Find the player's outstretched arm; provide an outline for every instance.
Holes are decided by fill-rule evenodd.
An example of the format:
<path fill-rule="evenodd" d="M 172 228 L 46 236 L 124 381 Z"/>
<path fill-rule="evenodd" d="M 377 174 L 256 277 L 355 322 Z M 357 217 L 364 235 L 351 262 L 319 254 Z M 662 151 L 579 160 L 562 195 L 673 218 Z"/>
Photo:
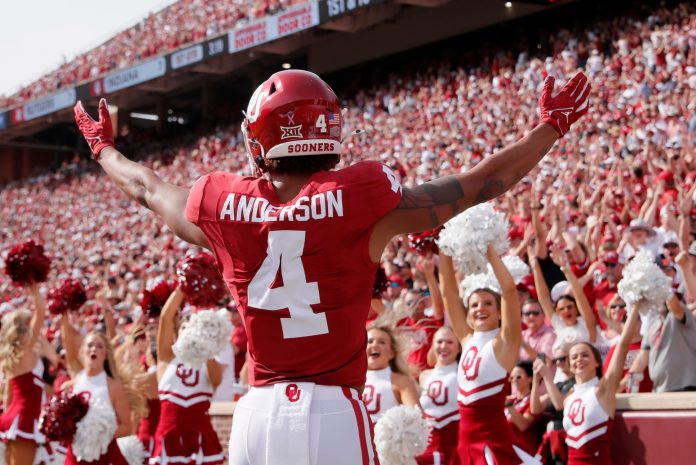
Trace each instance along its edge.
<path fill-rule="evenodd" d="M 75 119 L 78 127 L 91 149 L 93 156 L 113 181 L 130 197 L 162 218 L 175 234 L 186 241 L 203 247 L 210 248 L 202 231 L 195 225 L 186 220 L 185 213 L 188 190 L 163 181 L 154 171 L 128 159 L 114 147 L 113 130 L 105 99 L 99 101 L 99 120 L 95 121 L 85 110 L 80 100 L 74 107 Z"/>
<path fill-rule="evenodd" d="M 466 173 L 440 178 L 411 189 L 404 189 L 399 207 L 380 221 L 373 234 L 373 245 L 378 248 L 377 242 L 386 242 L 396 234 L 424 231 L 439 226 L 471 206 L 491 199 L 510 189 L 536 165 L 550 149 L 558 138 L 563 136 L 574 122 L 587 112 L 589 95 L 591 87 L 585 75 L 579 72 L 565 85 L 558 95 L 553 96 L 554 80 L 551 76 L 546 79 L 540 100 L 541 123 L 527 135 L 515 143 L 497 152 Z"/>

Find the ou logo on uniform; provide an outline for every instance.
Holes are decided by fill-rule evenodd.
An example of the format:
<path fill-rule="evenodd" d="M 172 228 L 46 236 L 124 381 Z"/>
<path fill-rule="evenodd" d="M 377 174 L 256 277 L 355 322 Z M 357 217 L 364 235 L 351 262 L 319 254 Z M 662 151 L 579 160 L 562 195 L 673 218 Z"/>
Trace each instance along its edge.
<path fill-rule="evenodd" d="M 478 356 L 478 348 L 472 345 L 462 357 L 461 366 L 463 371 L 465 379 L 468 381 L 474 381 L 478 377 L 481 361 L 481 357 Z"/>
<path fill-rule="evenodd" d="M 427 394 L 435 405 L 440 406 L 446 405 L 448 401 L 448 388 L 446 387 L 443 388 L 443 382 L 440 380 L 436 380 L 428 384 Z M 442 401 L 440 399 L 442 395 Z"/>
<path fill-rule="evenodd" d="M 574 426 L 580 426 L 585 420 L 585 407 L 582 402 L 582 399 L 577 398 L 571 404 L 568 409 L 568 416 Z"/>
<path fill-rule="evenodd" d="M 183 385 L 188 387 L 197 386 L 199 379 L 199 370 L 194 369 L 190 368 L 186 368 L 184 364 L 181 363 L 177 365 L 175 375 L 180 378 Z"/>
<path fill-rule="evenodd" d="M 374 386 L 370 385 L 365 385 L 363 393 L 363 401 L 369 414 L 375 414 L 380 411 L 381 403 L 381 394 L 377 393 L 375 396 L 375 390 Z M 376 403 L 372 406 L 373 401 Z"/>

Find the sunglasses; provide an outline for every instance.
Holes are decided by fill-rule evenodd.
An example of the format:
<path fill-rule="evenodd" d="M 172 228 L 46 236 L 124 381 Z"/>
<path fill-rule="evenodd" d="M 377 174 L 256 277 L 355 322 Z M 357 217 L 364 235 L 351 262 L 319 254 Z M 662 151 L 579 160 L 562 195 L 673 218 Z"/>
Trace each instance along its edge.
<path fill-rule="evenodd" d="M 663 247 L 667 249 L 678 249 L 679 247 L 679 245 L 677 244 L 668 243 L 663 245 Z"/>
<path fill-rule="evenodd" d="M 618 265 L 615 263 L 604 262 L 604 265 L 608 268 L 614 268 Z"/>
<path fill-rule="evenodd" d="M 613 304 L 608 307 L 611 309 L 615 309 L 626 308 L 627 305 L 625 304 Z"/>
<path fill-rule="evenodd" d="M 564 363 L 568 360 L 567 356 L 560 356 L 562 357 L 558 357 L 551 360 L 555 364 Z"/>
<path fill-rule="evenodd" d="M 522 315 L 525 316 L 537 316 L 541 315 L 541 311 L 535 310 L 534 311 L 530 311 L 522 312 Z"/>

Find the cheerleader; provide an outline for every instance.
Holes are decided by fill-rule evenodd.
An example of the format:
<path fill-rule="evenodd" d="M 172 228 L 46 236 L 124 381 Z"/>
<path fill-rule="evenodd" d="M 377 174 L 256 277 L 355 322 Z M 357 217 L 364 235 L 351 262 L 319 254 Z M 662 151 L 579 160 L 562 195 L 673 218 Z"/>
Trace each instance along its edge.
<path fill-rule="evenodd" d="M 154 449 L 154 437 L 159 419 L 160 411 L 156 372 L 156 352 L 150 344 L 147 328 L 141 325 L 135 325 L 125 341 L 116 351 L 116 357 L 122 376 L 126 373 L 131 380 L 138 386 L 144 402 L 139 412 L 133 411 L 133 424 L 137 426 L 135 433 L 143 445 L 147 458 L 151 456 Z"/>
<path fill-rule="evenodd" d="M 433 354 L 436 361 L 433 369 L 423 371 L 420 376 L 420 382 L 421 390 L 420 403 L 431 428 L 426 451 L 416 458 L 418 465 L 449 464 L 457 446 L 459 422 L 459 411 L 457 403 L 457 359 L 462 350 L 457 338 L 451 328 L 446 326 L 437 330 L 433 337 L 433 343 L 429 356 Z"/>
<path fill-rule="evenodd" d="M 556 248 L 552 252 L 552 258 L 564 274 L 572 290 L 572 294 L 565 293 L 553 301 L 540 266 L 538 260 L 532 258 L 531 263 L 540 304 L 546 316 L 551 322 L 557 337 L 553 346 L 554 350 L 565 344 L 573 344 L 577 342 L 589 342 L 595 344 L 598 340 L 598 334 L 596 320 L 590 304 L 578 279 L 571 269 L 567 255 Z"/>
<path fill-rule="evenodd" d="M 564 402 L 563 426 L 566 432 L 566 443 L 568 447 L 568 465 L 612 465 L 611 443 L 613 420 L 616 408 L 616 392 L 623 376 L 625 361 L 633 335 L 637 328 L 639 317 L 637 309 L 633 308 L 629 314 L 606 373 L 602 376 L 602 363 L 599 351 L 591 344 L 584 342 L 577 343 L 569 349 L 570 370 L 574 375 L 576 383 L 573 390 Z"/>
<path fill-rule="evenodd" d="M 117 424 L 115 432 L 106 452 L 96 460 L 88 462 L 78 460 L 72 450 L 72 444 L 68 448 L 65 459 L 65 465 L 128 465 L 117 445 L 116 439 L 131 434 L 132 425 L 128 394 L 125 387 L 120 378 L 115 361 L 111 345 L 104 333 L 94 330 L 88 333 L 78 346 L 80 339 L 80 334 L 68 321 L 67 315 L 62 315 L 61 320 L 61 334 L 62 342 L 66 352 L 66 361 L 72 380 L 64 385 L 63 389 L 70 388 L 74 394 L 86 394 L 90 405 L 100 404 L 103 408 L 110 409 L 114 412 Z"/>
<path fill-rule="evenodd" d="M 33 314 L 26 310 L 17 310 L 2 317 L 2 328 L 0 332 L 0 370 L 6 381 L 3 404 L 6 408 L 0 419 L 0 439 L 7 444 L 5 461 L 17 465 L 31 465 L 34 460 L 38 445 L 43 444 L 46 440 L 39 430 L 38 422 L 42 404 L 45 399 L 44 383 L 42 377 L 44 369 L 41 359 L 35 350 L 44 321 L 45 313 L 45 305 L 37 284 L 33 283 L 28 286 L 28 292 L 34 302 L 35 310 Z"/>
<path fill-rule="evenodd" d="M 394 335 L 393 330 L 386 326 L 372 326 L 368 331 L 368 339 L 366 349 L 368 361 L 368 368 L 365 386 L 363 392 L 363 401 L 374 424 L 388 409 L 401 404 L 411 406 L 418 405 L 418 398 L 416 386 L 408 374 L 408 369 L 402 352 Z"/>
<path fill-rule="evenodd" d="M 459 430 L 459 440 L 456 457 L 461 465 L 519 465 L 523 463 L 536 463 L 533 458 L 514 445 L 514 437 L 504 415 L 505 396 L 509 392 L 508 375 L 516 363 L 521 343 L 521 312 L 515 283 L 500 257 L 490 245 L 487 251 L 487 258 L 500 285 L 503 294 L 493 291 L 483 283 L 480 289 L 467 289 L 466 308 L 460 298 L 451 257 L 441 254 L 440 270 L 445 306 L 455 334 L 460 338 L 463 348 L 458 370 L 458 398 L 460 415 Z"/>
<path fill-rule="evenodd" d="M 175 341 L 175 323 L 177 312 L 185 296 L 179 287 L 170 296 L 164 306 L 160 317 L 157 338 L 157 375 L 160 404 L 160 415 L 154 439 L 154 449 L 149 461 L 150 465 L 178 463 L 204 463 L 208 465 L 222 464 L 225 459 L 220 442 L 213 428 L 208 412 L 214 391 L 222 379 L 222 365 L 211 359 L 199 367 L 188 368 L 175 357 L 172 348 Z"/>

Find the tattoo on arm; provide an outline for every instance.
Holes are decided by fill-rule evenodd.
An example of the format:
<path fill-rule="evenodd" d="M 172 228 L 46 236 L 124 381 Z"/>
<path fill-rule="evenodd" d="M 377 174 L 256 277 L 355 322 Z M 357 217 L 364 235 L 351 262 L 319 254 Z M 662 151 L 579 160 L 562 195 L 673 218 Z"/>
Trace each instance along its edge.
<path fill-rule="evenodd" d="M 494 179 L 488 179 L 484 181 L 483 185 L 477 194 L 475 202 L 480 203 L 496 197 L 502 194 L 506 191 L 506 187 L 504 183 L 499 179 L 492 178 Z"/>
<path fill-rule="evenodd" d="M 412 189 L 404 189 L 402 199 L 399 208 L 405 210 L 422 209 L 426 209 L 430 217 L 431 227 L 437 227 L 441 222 L 439 219 L 435 208 L 444 205 L 449 205 L 453 216 L 465 208 L 462 201 L 465 196 L 464 192 L 460 183 L 453 175 L 439 179 L 437 179 Z"/>

